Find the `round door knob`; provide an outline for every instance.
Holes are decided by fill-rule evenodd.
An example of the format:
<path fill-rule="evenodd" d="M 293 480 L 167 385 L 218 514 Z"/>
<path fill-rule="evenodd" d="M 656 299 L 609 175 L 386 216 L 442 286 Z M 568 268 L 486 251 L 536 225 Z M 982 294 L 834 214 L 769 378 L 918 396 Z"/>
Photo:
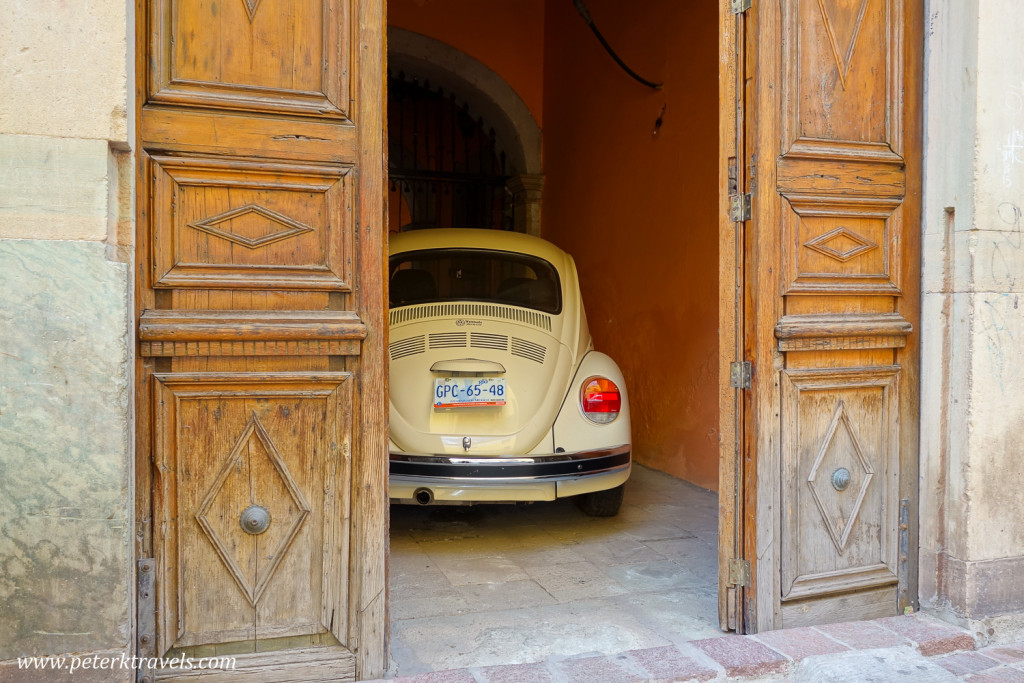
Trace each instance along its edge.
<path fill-rule="evenodd" d="M 831 480 L 831 482 L 836 491 L 842 491 L 849 487 L 851 479 L 851 475 L 848 469 L 844 468 L 839 468 L 834 471 Z"/>
<path fill-rule="evenodd" d="M 241 526 L 245 532 L 254 535 L 259 535 L 266 531 L 270 523 L 270 515 L 266 508 L 258 505 L 251 505 L 242 512 L 240 520 Z"/>

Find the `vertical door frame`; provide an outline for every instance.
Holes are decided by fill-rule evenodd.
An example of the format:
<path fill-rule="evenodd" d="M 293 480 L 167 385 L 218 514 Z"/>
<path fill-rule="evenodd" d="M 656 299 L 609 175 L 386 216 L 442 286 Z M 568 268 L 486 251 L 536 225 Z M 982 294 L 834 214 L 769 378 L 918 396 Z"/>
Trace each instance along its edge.
<path fill-rule="evenodd" d="M 732 198 L 747 193 L 743 128 L 743 61 L 745 16 L 731 11 L 731 0 L 719 0 L 719 345 L 719 492 L 718 607 L 720 629 L 743 632 L 742 607 L 744 587 L 736 584 L 737 577 L 731 575 L 730 568 L 744 559 L 742 514 L 743 472 L 742 461 L 744 392 L 730 386 L 731 363 L 743 360 L 743 252 L 745 221 L 733 221 L 731 213 Z"/>
<path fill-rule="evenodd" d="M 356 680 L 382 676 L 387 667 L 389 622 L 387 574 L 389 535 L 388 470 L 388 423 L 389 419 L 387 337 L 385 278 L 388 256 L 385 188 L 387 160 L 385 131 L 386 113 L 386 0 L 359 1 L 358 44 L 352 47 L 359 73 L 365 70 L 368 60 L 379 60 L 380 78 L 359 77 L 358 110 L 354 114 L 358 127 L 358 171 L 360 175 L 355 248 L 360 264 L 354 308 L 368 330 L 359 359 L 360 368 L 355 408 L 358 419 L 354 430 L 353 459 L 352 484 L 352 545 L 349 606 L 350 642 L 356 657 Z M 375 8 L 380 10 L 379 17 L 370 15 Z"/>
<path fill-rule="evenodd" d="M 744 447 L 745 491 L 745 556 L 750 561 L 751 591 L 744 606 L 748 633 L 775 629 L 781 622 L 781 536 L 779 507 L 781 468 L 781 392 L 779 376 L 784 361 L 773 332 L 776 323 L 782 316 L 779 277 L 782 245 L 779 230 L 757 228 L 780 225 L 779 204 L 773 201 L 757 202 L 757 192 L 775 192 L 776 183 L 776 160 L 774 155 L 759 154 L 758 144 L 763 130 L 777 130 L 780 110 L 782 53 L 773 41 L 758 40 L 759 35 L 781 35 L 781 26 L 771 21 L 778 13 L 761 13 L 759 5 L 748 12 L 745 40 L 750 61 L 748 115 L 744 132 L 751 157 L 750 174 L 758 180 L 752 191 L 751 225 L 745 250 L 747 261 L 743 294 L 752 314 L 744 319 L 746 352 L 755 369 L 746 410 Z"/>

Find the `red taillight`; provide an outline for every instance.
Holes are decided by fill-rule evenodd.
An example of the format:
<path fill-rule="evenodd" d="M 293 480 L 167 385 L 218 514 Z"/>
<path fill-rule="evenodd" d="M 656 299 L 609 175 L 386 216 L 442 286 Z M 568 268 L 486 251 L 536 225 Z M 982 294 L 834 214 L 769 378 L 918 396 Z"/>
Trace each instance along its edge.
<path fill-rule="evenodd" d="M 586 379 L 582 386 L 580 400 L 582 410 L 585 416 L 593 422 L 602 424 L 609 423 L 616 419 L 621 409 L 621 397 L 619 389 L 612 380 L 597 376 Z"/>

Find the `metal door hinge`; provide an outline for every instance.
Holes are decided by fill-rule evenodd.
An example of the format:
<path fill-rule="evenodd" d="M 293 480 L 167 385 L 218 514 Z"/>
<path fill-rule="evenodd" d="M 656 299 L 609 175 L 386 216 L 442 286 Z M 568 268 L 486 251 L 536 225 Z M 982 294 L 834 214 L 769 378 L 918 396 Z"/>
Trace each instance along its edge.
<path fill-rule="evenodd" d="M 735 14 L 743 14 L 751 8 L 753 0 L 731 0 L 731 11 Z"/>
<path fill-rule="evenodd" d="M 751 194 L 737 194 L 730 196 L 730 218 L 732 222 L 745 222 L 751 219 Z"/>
<path fill-rule="evenodd" d="M 729 559 L 729 584 L 742 587 L 746 587 L 750 586 L 750 563 L 742 559 Z"/>
<path fill-rule="evenodd" d="M 752 365 L 749 361 L 739 361 L 730 363 L 730 387 L 738 389 L 751 389 Z"/>

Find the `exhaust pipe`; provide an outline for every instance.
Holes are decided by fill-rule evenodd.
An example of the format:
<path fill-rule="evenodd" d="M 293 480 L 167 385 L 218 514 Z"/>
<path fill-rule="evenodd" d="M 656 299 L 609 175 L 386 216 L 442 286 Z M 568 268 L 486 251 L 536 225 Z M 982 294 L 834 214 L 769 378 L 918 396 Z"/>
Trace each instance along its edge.
<path fill-rule="evenodd" d="M 414 500 L 421 505 L 428 505 L 433 501 L 434 497 L 432 491 L 427 488 L 423 487 L 416 490 L 413 495 Z"/>

